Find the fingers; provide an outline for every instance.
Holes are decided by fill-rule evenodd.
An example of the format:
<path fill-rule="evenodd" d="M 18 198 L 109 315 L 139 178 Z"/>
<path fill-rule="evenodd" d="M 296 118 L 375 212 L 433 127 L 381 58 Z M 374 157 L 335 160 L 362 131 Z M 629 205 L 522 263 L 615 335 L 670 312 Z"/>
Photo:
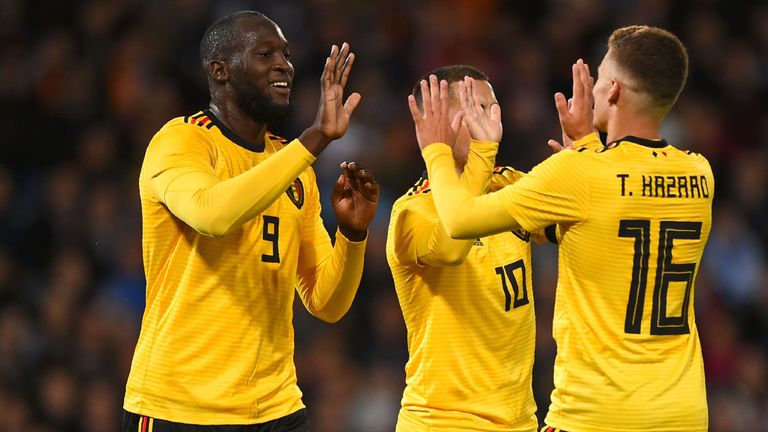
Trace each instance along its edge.
<path fill-rule="evenodd" d="M 356 58 L 354 53 L 350 53 L 344 63 L 341 74 L 340 84 L 343 88 L 346 86 L 351 69 L 355 59 Z"/>
<path fill-rule="evenodd" d="M 329 55 L 326 60 L 321 77 L 321 89 L 324 93 L 330 91 L 333 72 L 333 64 Z M 332 55 L 334 50 L 335 44 L 332 48 Z"/>
<path fill-rule="evenodd" d="M 358 105 L 361 99 L 361 94 L 357 92 L 352 92 L 344 103 L 344 108 L 350 116 L 354 111 Z"/>
<path fill-rule="evenodd" d="M 350 45 L 345 41 L 342 45 L 337 57 L 335 64 L 334 77 L 334 83 L 340 83 L 342 79 L 343 73 L 349 61 L 350 51 Z"/>
<path fill-rule="evenodd" d="M 432 113 L 432 101 L 430 95 L 430 91 L 429 86 L 426 80 L 422 80 L 420 84 L 421 88 L 422 100 L 422 104 L 424 113 L 424 117 L 426 117 Z"/>
<path fill-rule="evenodd" d="M 464 117 L 464 112 L 462 111 L 458 111 L 454 117 L 454 118 L 451 124 L 451 128 L 456 134 L 460 130 Z"/>
<path fill-rule="evenodd" d="M 336 45 L 332 45 L 330 54 L 327 58 L 321 79 L 323 83 L 334 84 L 339 84 L 343 87 L 346 85 L 350 71 L 355 59 L 355 54 L 350 52 L 350 45 L 345 41 L 340 48 Z"/>
<path fill-rule="evenodd" d="M 344 174 L 341 174 L 337 180 L 334 184 L 332 190 L 332 196 L 340 197 L 344 195 L 346 187 L 345 188 L 346 180 Z"/>
<path fill-rule="evenodd" d="M 581 75 L 582 81 L 582 85 L 584 89 L 585 97 L 585 102 L 588 108 L 592 108 L 594 100 L 593 94 L 594 80 L 590 73 L 588 64 L 584 63 L 582 67 L 582 71 Z"/>
<path fill-rule="evenodd" d="M 446 80 L 441 80 L 439 84 L 439 89 L 440 111 L 440 118 L 444 119 L 448 119 L 448 92 L 449 94 L 448 88 L 448 84 Z"/>
<path fill-rule="evenodd" d="M 548 140 L 547 144 L 553 151 L 555 153 L 562 151 L 564 148 L 560 143 L 555 140 L 551 139 L 549 140 Z"/>
<path fill-rule="evenodd" d="M 554 96 L 555 104 L 561 124 L 563 123 L 563 120 L 567 119 L 569 115 L 568 102 L 567 102 L 564 94 L 560 92 L 556 92 Z"/>
<path fill-rule="evenodd" d="M 467 89 L 468 97 L 469 107 L 476 115 L 476 110 L 478 105 L 475 98 L 475 80 L 469 77 L 464 77 L 468 85 Z"/>
<path fill-rule="evenodd" d="M 420 111 L 416 102 L 416 98 L 412 95 L 408 95 L 408 104 L 414 123 L 418 125 L 422 119 L 423 115 Z"/>
<path fill-rule="evenodd" d="M 343 178 L 346 185 L 346 190 L 351 191 L 357 191 L 363 194 L 368 200 L 374 200 L 379 193 L 380 187 L 376 181 L 372 172 L 364 168 L 357 162 L 344 162 L 339 165 L 343 172 L 341 179 Z"/>
<path fill-rule="evenodd" d="M 332 45 L 330 54 L 326 61 L 326 66 L 324 70 L 323 76 L 330 82 L 336 82 L 335 71 L 336 64 L 338 60 L 338 53 L 339 49 L 337 45 Z"/>
<path fill-rule="evenodd" d="M 471 91 L 472 105 L 474 109 L 475 109 L 477 113 L 484 112 L 482 105 L 479 101 L 479 100 L 476 96 L 476 87 L 476 83 L 475 79 L 471 78 L 470 80 L 471 84 Z"/>
<path fill-rule="evenodd" d="M 349 50 L 349 45 L 345 42 L 341 45 L 341 49 L 337 51 L 335 56 L 333 58 L 333 82 L 338 83 L 341 76 L 341 72 Z"/>
<path fill-rule="evenodd" d="M 428 113 L 436 114 L 442 111 L 440 103 L 441 103 L 440 96 L 440 86 L 437 79 L 436 75 L 429 75 L 429 85 L 431 104 L 431 111 L 428 111 Z"/>
<path fill-rule="evenodd" d="M 573 78 L 573 108 L 577 110 L 581 108 L 585 96 L 582 76 L 583 64 L 583 59 L 578 59 L 576 63 L 572 66 Z"/>
<path fill-rule="evenodd" d="M 490 108 L 490 116 L 493 121 L 501 123 L 501 109 L 499 104 L 492 104 Z"/>
<path fill-rule="evenodd" d="M 469 104 L 467 87 L 468 87 L 467 81 L 470 77 L 465 77 L 464 80 L 459 82 L 459 95 L 460 103 L 462 111 L 467 111 L 469 108 Z"/>

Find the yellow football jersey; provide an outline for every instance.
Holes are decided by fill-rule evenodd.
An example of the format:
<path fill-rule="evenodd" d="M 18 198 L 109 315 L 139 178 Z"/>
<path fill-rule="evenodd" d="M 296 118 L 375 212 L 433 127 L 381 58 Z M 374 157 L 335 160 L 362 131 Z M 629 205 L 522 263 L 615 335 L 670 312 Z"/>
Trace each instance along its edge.
<path fill-rule="evenodd" d="M 453 240 L 448 238 L 440 224 L 433 202 L 428 179 L 423 178 L 393 205 L 387 241 L 387 256 L 408 331 L 409 360 L 406 366 L 406 384 L 397 426 L 397 431 L 535 431 L 537 427 L 531 381 L 535 341 L 535 322 L 531 281 L 531 261 L 530 236 L 520 230 L 469 240 Z M 507 167 L 495 170 L 493 189 L 516 180 L 522 174 Z M 470 187 L 488 188 L 488 181 Z"/>
<path fill-rule="evenodd" d="M 143 255 L 147 284 L 146 307 L 126 389 L 124 408 L 133 413 L 188 424 L 255 424 L 282 417 L 303 407 L 293 362 L 294 341 L 291 315 L 295 288 L 309 311 L 327 321 L 338 320 L 349 308 L 361 276 L 365 242 L 350 242 L 337 232 L 334 247 L 321 221 L 319 194 L 311 164 L 315 159 L 297 140 L 289 144 L 267 133 L 263 146 L 254 147 L 231 132 L 207 110 L 192 116 L 170 120 L 153 138 L 148 147 L 139 178 L 143 223 Z"/>
<path fill-rule="evenodd" d="M 448 233 L 462 237 L 518 224 L 531 232 L 557 223 L 560 241 L 558 282 L 553 329 L 558 348 L 554 375 L 555 385 L 546 424 L 571 431 L 706 431 L 708 421 L 704 374 L 701 350 L 694 315 L 694 283 L 710 228 L 714 181 L 710 165 L 703 156 L 671 147 L 666 142 L 627 137 L 596 151 L 588 148 L 558 153 L 537 166 L 520 181 L 495 193 L 473 198 L 461 189 L 449 166 L 453 163 L 449 148 L 442 144 L 428 146 L 423 153 L 431 176 L 435 202 Z"/>

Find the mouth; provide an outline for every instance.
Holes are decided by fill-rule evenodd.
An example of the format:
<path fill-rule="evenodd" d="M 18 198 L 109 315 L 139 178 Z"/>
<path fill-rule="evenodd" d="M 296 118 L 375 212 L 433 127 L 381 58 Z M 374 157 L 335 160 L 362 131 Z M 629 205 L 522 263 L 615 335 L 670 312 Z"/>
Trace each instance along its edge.
<path fill-rule="evenodd" d="M 288 81 L 282 80 L 278 80 L 270 82 L 270 87 L 276 90 L 280 93 L 289 94 L 290 92 L 290 84 Z"/>

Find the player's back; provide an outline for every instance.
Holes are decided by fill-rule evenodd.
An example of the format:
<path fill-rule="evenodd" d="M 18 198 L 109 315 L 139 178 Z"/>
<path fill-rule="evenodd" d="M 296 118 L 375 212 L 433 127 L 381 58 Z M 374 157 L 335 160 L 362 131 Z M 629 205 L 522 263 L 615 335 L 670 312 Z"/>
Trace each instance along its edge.
<path fill-rule="evenodd" d="M 689 431 L 707 430 L 707 408 L 702 357 L 694 315 L 694 282 L 711 225 L 711 207 L 714 185 L 711 169 L 704 157 L 669 146 L 663 141 L 651 141 L 628 137 L 599 151 L 564 152 L 553 157 L 570 168 L 582 190 L 577 201 L 581 214 L 578 222 L 559 225 L 560 252 L 558 288 L 553 329 L 558 348 L 555 370 L 555 387 L 546 423 L 566 430 Z"/>

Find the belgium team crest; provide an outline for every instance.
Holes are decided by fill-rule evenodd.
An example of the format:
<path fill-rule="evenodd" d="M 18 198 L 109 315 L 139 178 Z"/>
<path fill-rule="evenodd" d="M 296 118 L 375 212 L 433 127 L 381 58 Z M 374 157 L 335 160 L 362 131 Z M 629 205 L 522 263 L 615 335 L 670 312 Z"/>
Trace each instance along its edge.
<path fill-rule="evenodd" d="M 301 178 L 296 178 L 286 191 L 286 194 L 298 209 L 301 209 L 304 203 L 304 188 L 303 184 L 300 179 Z"/>

